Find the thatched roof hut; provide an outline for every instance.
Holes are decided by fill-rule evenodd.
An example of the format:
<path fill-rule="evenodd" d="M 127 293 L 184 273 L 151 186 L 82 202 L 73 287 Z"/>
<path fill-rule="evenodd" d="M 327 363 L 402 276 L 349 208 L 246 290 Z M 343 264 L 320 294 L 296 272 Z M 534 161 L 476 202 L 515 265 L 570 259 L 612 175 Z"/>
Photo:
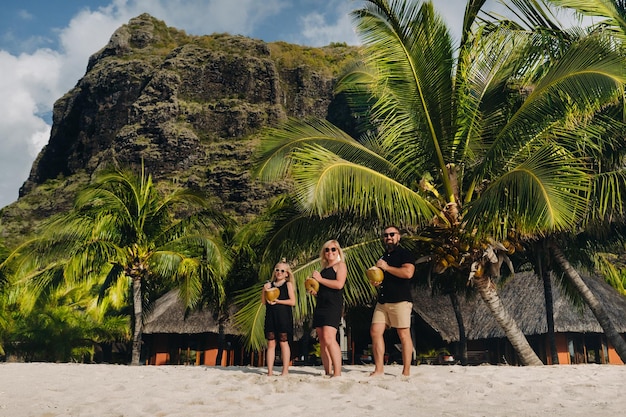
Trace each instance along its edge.
<path fill-rule="evenodd" d="M 505 307 L 525 335 L 547 334 L 546 311 L 542 280 L 531 272 L 520 272 L 506 281 L 503 285 L 498 287 L 498 293 Z M 450 299 L 445 295 L 431 295 L 429 288 L 415 288 L 413 293 L 414 305 L 413 310 L 427 323 L 448 343 L 459 341 L 458 327 Z M 554 277 L 552 279 L 555 327 L 555 332 L 590 333 L 602 333 L 603 331 L 593 314 L 586 305 L 577 305 L 567 296 Z M 469 340 L 507 337 L 479 296 L 470 301 L 459 296 L 466 333 Z M 626 298 L 601 279 L 583 275 L 584 280 L 607 311 L 610 318 L 620 333 L 626 333 Z"/>
<path fill-rule="evenodd" d="M 575 304 L 553 276 L 552 283 L 556 344 L 559 363 L 621 363 L 620 359 L 604 335 L 603 330 L 590 310 L 585 304 Z M 519 272 L 498 287 L 498 293 L 503 305 L 524 334 L 544 363 L 553 363 L 549 353 L 551 349 L 547 336 L 547 325 L 543 281 L 532 272 Z M 469 301 L 459 296 L 460 306 L 468 343 L 469 354 L 480 353 L 481 361 L 488 360 L 493 363 L 497 363 L 504 359 L 509 363 L 515 363 L 517 359 L 513 350 L 507 342 L 506 335 L 486 306 L 479 297 Z M 414 303 L 413 309 L 419 317 L 419 321 L 436 332 L 442 341 L 453 347 L 459 340 L 459 330 L 450 297 L 442 295 L 431 295 L 431 291 L 425 288 L 416 288 L 413 293 Z M 626 298 L 598 277 L 582 276 L 585 282 L 604 307 L 619 333 L 626 334 Z M 421 333 L 417 337 L 428 337 L 430 330 L 421 325 Z"/>
<path fill-rule="evenodd" d="M 144 322 L 144 334 L 184 334 L 219 333 L 219 324 L 215 316 L 213 311 L 208 309 L 187 311 L 184 304 L 180 298 L 177 290 L 172 290 L 167 293 L 156 301 L 152 309 L 147 316 Z M 233 324 L 231 317 L 234 316 L 230 313 L 228 318 L 224 323 L 224 333 L 232 335 L 239 335 L 240 333 Z"/>
<path fill-rule="evenodd" d="M 531 272 L 518 273 L 502 286 L 498 288 L 498 292 L 505 307 L 526 336 L 547 334 L 546 311 L 542 280 Z M 590 309 L 585 305 L 577 306 L 567 296 L 563 288 L 552 278 L 555 329 L 555 333 L 604 333 Z M 626 333 L 626 297 L 621 295 L 607 283 L 595 277 L 583 276 L 585 282 L 606 310 L 612 322 L 620 333 Z M 476 304 L 475 308 L 467 323 L 467 335 L 469 340 L 496 338 L 502 338 L 506 336 L 491 314 L 484 303 L 480 302 Z"/>
<path fill-rule="evenodd" d="M 144 346 L 148 364 L 160 365 L 165 364 L 186 364 L 193 363 L 197 364 L 214 365 L 220 361 L 219 352 L 223 352 L 220 364 L 224 366 L 236 363 L 235 350 L 239 350 L 238 339 L 240 333 L 232 323 L 232 314 L 229 314 L 223 325 L 223 333 L 220 335 L 220 325 L 217 318 L 211 309 L 193 310 L 187 310 L 179 295 L 178 290 L 172 290 L 157 300 L 152 309 L 148 313 L 144 322 Z"/>
<path fill-rule="evenodd" d="M 413 311 L 429 326 L 437 333 L 445 343 L 450 343 L 459 341 L 459 329 L 450 298 L 448 295 L 433 295 L 430 289 L 423 287 L 413 288 L 412 296 L 413 298 Z M 463 297 L 459 297 L 459 300 L 463 314 L 465 323 L 471 314 L 475 303 L 466 301 Z"/>

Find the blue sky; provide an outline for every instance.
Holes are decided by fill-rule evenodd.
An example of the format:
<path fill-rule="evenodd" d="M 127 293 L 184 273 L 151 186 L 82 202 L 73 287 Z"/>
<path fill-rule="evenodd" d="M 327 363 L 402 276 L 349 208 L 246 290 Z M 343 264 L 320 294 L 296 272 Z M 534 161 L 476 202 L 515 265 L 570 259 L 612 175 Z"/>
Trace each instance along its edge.
<path fill-rule="evenodd" d="M 27 178 L 34 160 L 49 138 L 51 127 L 51 112 L 54 102 L 71 89 L 84 74 L 89 56 L 105 46 L 114 31 L 137 15 L 146 12 L 189 34 L 200 35 L 225 32 L 253 37 L 269 42 L 279 40 L 310 46 L 322 46 L 334 42 L 345 42 L 352 45 L 359 44 L 348 13 L 363 4 L 357 0 L 79 0 L 22 0 L 18 1 L 3 1 L 0 5 L 0 121 L 0 208 L 17 200 L 19 189 Z M 466 0 L 433 0 L 435 7 L 454 29 L 460 25 Z"/>

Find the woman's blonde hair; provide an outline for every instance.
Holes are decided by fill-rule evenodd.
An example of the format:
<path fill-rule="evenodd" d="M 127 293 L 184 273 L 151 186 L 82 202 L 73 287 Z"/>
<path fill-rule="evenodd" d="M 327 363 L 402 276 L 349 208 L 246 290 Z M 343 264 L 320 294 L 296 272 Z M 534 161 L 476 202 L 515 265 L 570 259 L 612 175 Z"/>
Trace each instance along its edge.
<path fill-rule="evenodd" d="M 293 281 L 294 276 L 290 266 L 289 263 L 288 264 L 284 258 L 281 261 L 276 264 L 273 271 L 272 272 L 272 281 L 275 281 L 276 279 L 275 269 L 284 269 L 287 275 L 286 280 L 287 282 Z"/>
<path fill-rule="evenodd" d="M 336 240 L 329 240 L 323 244 L 319 255 L 322 266 L 324 268 L 328 267 L 328 264 L 326 259 L 324 255 L 325 253 L 325 249 L 328 248 L 332 247 L 336 247 L 338 252 L 339 258 L 340 261 L 344 261 L 344 255 L 341 247 L 338 241 Z"/>

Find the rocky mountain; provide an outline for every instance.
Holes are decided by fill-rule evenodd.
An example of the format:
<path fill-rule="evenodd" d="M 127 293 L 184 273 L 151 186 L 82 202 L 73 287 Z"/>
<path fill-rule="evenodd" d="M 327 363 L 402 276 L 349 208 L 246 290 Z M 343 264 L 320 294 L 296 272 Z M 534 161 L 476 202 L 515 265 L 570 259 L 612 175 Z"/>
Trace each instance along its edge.
<path fill-rule="evenodd" d="M 270 198 L 283 191 L 284 184 L 260 184 L 249 176 L 251 158 L 260 129 L 290 117 L 305 118 L 311 116 L 327 118 L 349 129 L 349 119 L 341 97 L 334 96 L 333 89 L 337 76 L 357 55 L 357 49 L 343 44 L 312 48 L 284 43 L 268 43 L 240 36 L 222 34 L 191 36 L 144 13 L 116 30 L 104 48 L 91 56 L 84 77 L 54 105 L 52 130 L 49 141 L 34 163 L 29 177 L 20 190 L 19 200 L 1 210 L 2 235 L 9 245 L 34 232 L 39 222 L 53 214 L 70 208 L 76 192 L 89 181 L 95 171 L 113 165 L 138 169 L 143 159 L 148 172 L 165 187 L 174 183 L 203 190 L 243 223 L 261 212 Z"/>

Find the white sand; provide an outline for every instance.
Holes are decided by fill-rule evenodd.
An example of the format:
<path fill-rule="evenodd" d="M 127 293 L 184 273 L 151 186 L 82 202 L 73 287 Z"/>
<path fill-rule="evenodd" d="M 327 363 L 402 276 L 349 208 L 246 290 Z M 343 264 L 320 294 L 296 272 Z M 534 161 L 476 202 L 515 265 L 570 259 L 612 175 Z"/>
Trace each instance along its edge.
<path fill-rule="evenodd" d="M 617 416 L 626 413 L 626 367 L 614 365 L 593 365 L 526 367 L 494 366 L 477 366 L 473 367 L 422 365 L 413 367 L 409 378 L 402 377 L 400 366 L 386 366 L 384 376 L 372 378 L 368 376 L 373 366 L 345 366 L 341 378 L 324 378 L 320 367 L 292 367 L 288 377 L 267 377 L 265 368 L 243 367 L 220 368 L 200 366 L 137 366 L 31 363 L 1 363 L 0 368 L 0 417 L 64 417 L 73 416 L 105 417 L 286 416 L 290 417 L 309 416 L 325 417 L 338 416 Z"/>

